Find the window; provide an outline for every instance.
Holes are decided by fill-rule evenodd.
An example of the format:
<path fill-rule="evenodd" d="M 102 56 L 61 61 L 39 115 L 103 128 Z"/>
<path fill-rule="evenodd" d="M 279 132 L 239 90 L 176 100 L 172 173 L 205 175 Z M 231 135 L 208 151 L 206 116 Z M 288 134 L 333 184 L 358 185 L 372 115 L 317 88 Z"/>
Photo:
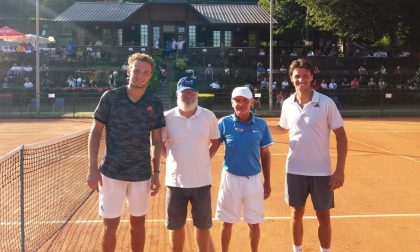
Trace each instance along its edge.
<path fill-rule="evenodd" d="M 118 29 L 117 32 L 117 46 L 122 46 L 123 44 L 123 29 Z"/>
<path fill-rule="evenodd" d="M 110 46 L 114 43 L 111 42 L 113 42 L 114 36 L 112 34 L 110 29 L 103 29 L 102 32 L 102 39 L 103 45 Z"/>
<path fill-rule="evenodd" d="M 220 47 L 221 39 L 221 32 L 219 31 L 213 31 L 213 47 Z"/>
<path fill-rule="evenodd" d="M 196 26 L 192 25 L 190 26 L 189 27 L 189 44 L 188 42 L 189 47 L 196 47 Z"/>
<path fill-rule="evenodd" d="M 225 31 L 224 34 L 225 43 L 225 47 L 232 47 L 232 31 Z"/>
<path fill-rule="evenodd" d="M 142 24 L 140 27 L 140 46 L 144 47 L 148 47 L 148 26 L 146 24 Z"/>
<path fill-rule="evenodd" d="M 84 29 L 83 28 L 79 28 L 77 31 L 76 38 L 76 44 L 79 45 L 83 45 L 87 44 L 85 42 L 85 37 L 86 33 Z"/>
<path fill-rule="evenodd" d="M 248 34 L 248 45 L 251 47 L 255 47 L 257 46 L 257 42 L 256 41 L 257 35 L 255 31 L 250 31 Z"/>
<path fill-rule="evenodd" d="M 155 45 L 155 42 L 160 40 L 160 27 L 156 26 L 154 27 L 153 28 L 153 42 Z"/>

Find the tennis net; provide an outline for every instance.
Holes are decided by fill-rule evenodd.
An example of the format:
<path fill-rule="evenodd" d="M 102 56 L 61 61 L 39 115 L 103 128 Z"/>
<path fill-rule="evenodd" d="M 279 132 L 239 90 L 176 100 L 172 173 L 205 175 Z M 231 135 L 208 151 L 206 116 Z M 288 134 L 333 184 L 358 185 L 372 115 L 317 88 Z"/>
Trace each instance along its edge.
<path fill-rule="evenodd" d="M 72 216 L 92 194 L 85 181 L 88 167 L 87 154 L 87 146 L 89 131 L 85 130 L 81 132 L 60 138 L 35 144 L 21 146 L 0 159 L 0 251 L 36 251 L 46 242 L 64 227 Z M 105 147 L 103 136 L 99 156 L 103 156 Z"/>

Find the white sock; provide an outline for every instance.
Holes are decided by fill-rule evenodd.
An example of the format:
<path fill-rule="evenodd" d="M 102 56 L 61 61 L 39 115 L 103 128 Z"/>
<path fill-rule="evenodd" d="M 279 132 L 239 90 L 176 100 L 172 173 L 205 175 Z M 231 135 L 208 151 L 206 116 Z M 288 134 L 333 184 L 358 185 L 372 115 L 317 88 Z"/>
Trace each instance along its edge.
<path fill-rule="evenodd" d="M 299 246 L 293 245 L 293 252 L 302 252 L 302 245 Z"/>
<path fill-rule="evenodd" d="M 330 252 L 330 251 L 329 247 L 328 249 L 320 247 L 320 252 Z"/>

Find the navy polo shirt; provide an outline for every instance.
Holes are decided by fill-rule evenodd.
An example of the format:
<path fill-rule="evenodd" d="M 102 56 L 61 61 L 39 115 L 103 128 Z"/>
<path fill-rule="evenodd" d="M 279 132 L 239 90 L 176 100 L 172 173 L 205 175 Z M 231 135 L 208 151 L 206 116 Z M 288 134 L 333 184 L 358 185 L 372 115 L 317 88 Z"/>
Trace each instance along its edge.
<path fill-rule="evenodd" d="M 104 160 L 100 167 L 101 174 L 114 179 L 128 181 L 142 181 L 150 179 L 151 175 L 150 136 L 151 131 L 165 126 L 165 119 L 163 113 L 163 108 L 160 99 L 146 92 L 139 101 L 133 102 L 129 99 L 126 86 L 108 91 L 103 94 L 97 107 L 94 113 L 94 119 L 104 123 L 106 128 L 106 152 Z"/>
<path fill-rule="evenodd" d="M 264 120 L 251 114 L 251 120 L 247 123 L 242 123 L 234 114 L 219 119 L 220 141 L 224 143 L 225 153 L 224 158 L 223 169 L 230 173 L 239 176 L 253 176 L 261 172 L 260 155 L 260 149 L 273 144 L 272 137 L 267 124 Z"/>

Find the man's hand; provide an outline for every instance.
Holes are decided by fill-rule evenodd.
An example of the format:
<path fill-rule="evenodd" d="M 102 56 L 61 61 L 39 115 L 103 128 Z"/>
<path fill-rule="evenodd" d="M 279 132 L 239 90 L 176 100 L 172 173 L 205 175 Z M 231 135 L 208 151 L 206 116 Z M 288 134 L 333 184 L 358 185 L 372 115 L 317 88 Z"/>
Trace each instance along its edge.
<path fill-rule="evenodd" d="M 150 188 L 151 194 L 151 196 L 155 196 L 159 191 L 161 185 L 160 184 L 160 179 L 159 174 L 160 173 L 156 172 L 152 175 Z"/>
<path fill-rule="evenodd" d="M 271 187 L 270 183 L 265 183 L 264 181 L 264 200 L 268 198 L 269 198 L 269 197 L 271 193 Z"/>
<path fill-rule="evenodd" d="M 335 171 L 331 177 L 330 178 L 330 184 L 329 182 L 330 187 L 330 191 L 334 191 L 334 190 L 339 188 L 343 186 L 344 182 L 344 172 L 339 171 Z"/>
<path fill-rule="evenodd" d="M 86 181 L 87 181 L 88 186 L 93 190 L 97 192 L 99 192 L 99 185 L 102 186 L 102 178 L 99 170 L 97 168 L 95 169 L 89 169 L 89 170 Z"/>

